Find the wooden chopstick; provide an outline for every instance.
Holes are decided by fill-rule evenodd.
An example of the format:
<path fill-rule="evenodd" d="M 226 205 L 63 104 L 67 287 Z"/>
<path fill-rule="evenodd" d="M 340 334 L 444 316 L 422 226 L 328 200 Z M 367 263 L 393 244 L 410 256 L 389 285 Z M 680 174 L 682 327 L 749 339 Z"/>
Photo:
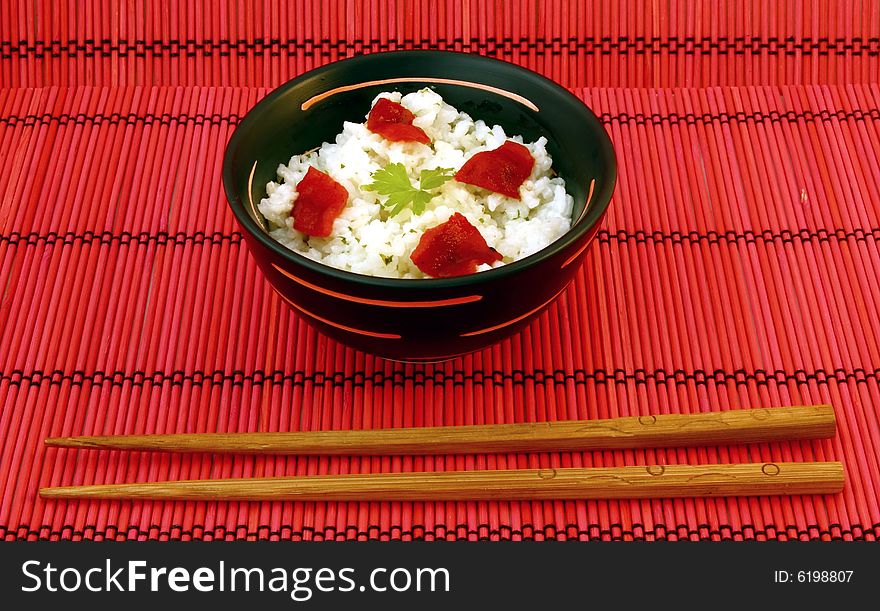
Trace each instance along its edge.
<path fill-rule="evenodd" d="M 261 433 L 203 433 L 49 438 L 44 441 L 48 446 L 63 447 L 188 452 L 307 455 L 414 455 L 541 451 L 582 451 L 608 449 L 667 447 L 766 442 L 787 439 L 806 439 L 832 437 L 836 427 L 834 411 L 830 405 L 733 410 L 691 414 L 675 414 L 616 418 L 600 420 L 366 430 Z"/>
<path fill-rule="evenodd" d="M 684 465 L 541 469 L 489 471 L 399 473 L 271 478 L 210 480 L 79 486 L 40 489 L 43 498 L 66 499 L 124 499 L 262 501 L 271 500 L 304 501 L 407 501 L 604 499 L 820 494 L 841 492 L 844 482 L 843 465 L 838 462 L 814 462 L 810 463 L 771 463 L 708 465 Z"/>

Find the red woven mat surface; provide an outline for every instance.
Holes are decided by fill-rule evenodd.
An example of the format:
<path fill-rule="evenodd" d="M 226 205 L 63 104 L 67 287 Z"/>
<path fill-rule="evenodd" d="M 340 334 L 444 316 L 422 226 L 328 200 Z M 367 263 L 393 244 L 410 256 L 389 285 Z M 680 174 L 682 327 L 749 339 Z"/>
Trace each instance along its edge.
<path fill-rule="evenodd" d="M 415 3 L 381 3 L 375 17 L 353 2 L 331 5 L 267 2 L 259 20 L 183 7 L 157 12 L 100 7 L 73 20 L 30 3 L 0 7 L 0 163 L 0 538 L 299 538 L 874 539 L 880 534 L 880 434 L 876 406 L 880 400 L 880 251 L 880 89 L 877 85 L 877 31 L 860 27 L 877 3 L 849 9 L 823 2 L 796 4 L 767 16 L 756 9 L 722 9 L 723 19 L 696 3 L 670 21 L 565 2 L 450 5 L 432 16 Z M 601 115 L 619 153 L 620 179 L 606 223 L 574 285 L 525 332 L 489 350 L 440 365 L 404 366 L 346 349 L 312 331 L 275 296 L 254 266 L 223 199 L 218 170 L 225 142 L 241 115 L 267 91 L 248 86 L 273 84 L 317 63 L 362 50 L 356 45 L 379 37 L 368 49 L 454 44 L 527 64 L 574 88 Z M 35 496 L 39 485 L 261 475 L 814 459 L 844 461 L 848 483 L 843 495 L 667 501 L 505 503 L 48 503 Z M 833 403 L 841 429 L 835 440 L 686 450 L 415 458 L 274 458 L 45 451 L 40 440 L 47 435 L 186 431 L 305 430 L 530 421 L 813 403 Z M 773 31 L 776 47 L 743 43 L 743 53 L 721 53 L 721 40 L 767 41 Z M 625 52 L 619 37 L 643 38 L 651 53 Z M 277 55 L 255 53 L 274 44 L 265 31 L 285 42 Z M 191 38 L 203 45 L 184 58 L 178 45 Z M 138 39 L 173 41 L 138 52 Z M 222 37 L 248 41 L 223 54 Z M 608 52 L 589 43 L 609 36 Z M 692 36 L 711 43 L 679 47 Z M 648 89 L 654 83 L 700 87 Z M 601 20 L 564 19 L 572 12 Z M 785 51 L 789 32 L 799 44 Z"/>
<path fill-rule="evenodd" d="M 667 0 L 659 3 L 640 0 L 245 0 L 170 0 L 156 4 L 143 0 L 10 0 L 0 5 L 0 54 L 3 80 L 12 86 L 81 85 L 200 85 L 275 86 L 309 68 L 356 54 L 403 48 L 437 48 L 486 54 L 527 66 L 570 87 L 592 86 L 665 87 L 682 86 L 877 82 L 880 71 L 880 0 Z"/>

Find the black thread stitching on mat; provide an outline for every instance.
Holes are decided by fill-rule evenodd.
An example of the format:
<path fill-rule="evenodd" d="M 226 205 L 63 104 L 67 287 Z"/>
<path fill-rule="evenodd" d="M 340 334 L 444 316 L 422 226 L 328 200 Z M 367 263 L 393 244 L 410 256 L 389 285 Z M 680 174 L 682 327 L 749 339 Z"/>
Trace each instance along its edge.
<path fill-rule="evenodd" d="M 601 243 L 617 242 L 643 244 L 655 243 L 690 244 L 700 243 L 719 244 L 757 243 L 825 242 L 853 240 L 863 242 L 880 239 L 880 228 L 856 228 L 849 231 L 841 228 L 811 230 L 803 229 L 792 229 L 736 232 L 732 230 L 721 232 L 711 230 L 705 233 L 673 231 L 669 232 L 637 230 L 633 232 L 600 230 L 595 238 Z M 87 245 L 95 244 L 144 245 L 155 243 L 159 245 L 174 244 L 216 245 L 226 243 L 237 244 L 242 243 L 243 233 L 234 231 L 228 233 L 199 231 L 194 233 L 178 232 L 136 233 L 125 231 L 116 233 L 108 231 L 99 232 L 87 231 L 82 233 L 68 232 L 60 233 L 51 231 L 46 233 L 36 232 L 25 233 L 13 232 L 0 236 L 0 245 Z"/>
<path fill-rule="evenodd" d="M 765 113 L 758 111 L 747 113 L 742 111 L 731 113 L 705 113 L 701 114 L 689 113 L 682 114 L 674 113 L 665 114 L 625 113 L 612 114 L 603 112 L 599 117 L 603 123 L 612 123 L 616 121 L 641 125 L 649 124 L 660 125 L 667 123 L 671 125 L 704 123 L 708 124 L 715 123 L 727 124 L 733 122 L 779 122 L 784 121 L 795 122 L 801 119 L 808 121 L 821 121 L 826 122 L 836 119 L 841 122 L 850 119 L 862 122 L 867 119 L 880 120 L 880 109 L 855 109 L 848 111 L 841 109 L 835 110 L 823 109 L 816 111 L 806 110 L 799 112 L 792 110 L 782 111 L 772 110 Z"/>
<path fill-rule="evenodd" d="M 602 113 L 599 117 L 604 124 L 621 123 L 633 123 L 637 125 L 674 125 L 685 124 L 690 125 L 740 122 L 823 121 L 853 121 L 880 120 L 880 108 L 871 109 L 833 110 L 824 109 L 816 111 L 807 110 L 799 112 L 791 110 L 786 111 L 717 113 L 654 114 L 636 113 Z M 0 124 L 4 123 L 12 127 L 31 127 L 56 123 L 63 126 L 92 124 L 133 125 L 140 123 L 146 125 L 180 125 L 184 124 L 207 125 L 237 125 L 242 117 L 234 113 L 225 116 L 218 113 L 210 114 L 144 114 L 115 112 L 108 114 L 99 113 L 92 115 L 63 113 L 56 115 L 50 113 L 0 116 Z"/>
<path fill-rule="evenodd" d="M 463 386 L 467 383 L 478 385 L 492 384 L 496 385 L 533 383 L 537 385 L 558 384 L 585 384 L 591 381 L 596 384 L 623 384 L 631 382 L 635 384 L 685 384 L 706 385 L 711 382 L 720 385 L 742 385 L 751 382 L 759 386 L 766 386 L 773 382 L 779 385 L 791 383 L 802 384 L 810 383 L 825 384 L 829 381 L 865 383 L 869 380 L 880 381 L 880 367 L 872 371 L 862 368 L 806 371 L 801 368 L 793 371 L 757 369 L 751 372 L 740 369 L 732 371 L 717 370 L 709 371 L 700 369 L 692 371 L 637 368 L 631 371 L 621 369 L 588 371 L 579 369 L 568 372 L 561 370 L 548 371 L 470 372 L 456 371 L 450 374 L 438 369 L 428 373 L 420 369 L 409 373 L 399 370 L 388 373 L 376 371 L 368 375 L 362 372 L 327 374 L 319 371 L 309 374 L 304 372 L 286 373 L 280 370 L 268 371 L 256 370 L 248 374 L 241 370 L 226 372 L 221 370 L 188 372 L 177 370 L 169 373 L 158 371 L 153 372 L 95 371 L 88 373 L 79 369 L 68 373 L 58 369 L 49 371 L 35 370 L 28 373 L 18 369 L 0 373 L 0 382 L 7 381 L 11 385 L 59 385 L 67 381 L 73 386 L 109 384 L 113 386 L 129 385 L 142 387 L 146 384 L 180 386 L 187 383 L 193 386 L 228 384 L 232 386 L 290 383 L 295 386 L 310 384 L 317 386 L 350 384 L 357 387 L 386 385 L 399 386 L 410 383 L 417 387 L 424 384 Z"/>
<path fill-rule="evenodd" d="M 695 231 L 687 232 L 674 231 L 670 232 L 655 231 L 651 232 L 640 230 L 633 232 L 600 230 L 595 238 L 601 242 L 619 241 L 617 242 L 690 244 L 699 243 L 717 244 L 721 243 L 736 244 L 741 242 L 752 243 L 760 242 L 765 243 L 780 242 L 784 243 L 805 242 L 824 242 L 853 240 L 858 241 L 880 240 L 880 228 L 856 228 L 850 231 L 841 228 L 835 229 L 821 229 L 813 231 L 804 228 L 792 230 L 786 229 L 775 231 L 769 230 L 757 231 L 749 230 L 738 232 L 731 230 L 720 232 L 711 230 L 705 233 Z"/>
<path fill-rule="evenodd" d="M 93 525 L 85 525 L 81 531 L 65 524 L 60 530 L 53 530 L 49 525 L 42 525 L 38 531 L 25 526 L 5 532 L 18 532 L 25 530 L 27 535 L 38 536 L 49 529 L 48 536 L 61 535 L 67 532 L 74 536 L 84 536 L 88 533 L 106 535 L 112 532 L 140 536 L 172 536 L 176 535 L 195 536 L 199 533 L 223 536 L 244 531 L 245 537 L 257 537 L 262 534 L 281 536 L 285 534 L 347 534 L 351 532 L 357 536 L 392 536 L 396 533 L 403 535 L 422 533 L 452 532 L 464 530 L 471 534 L 486 532 L 491 535 L 540 533 L 576 532 L 585 535 L 597 533 L 611 536 L 616 532 L 630 536 L 640 531 L 646 533 L 662 531 L 667 533 L 685 531 L 692 535 L 698 535 L 702 532 L 709 534 L 721 534 L 725 531 L 737 534 L 766 534 L 772 531 L 788 535 L 795 533 L 800 536 L 809 536 L 814 532 L 819 535 L 833 536 L 836 531 L 842 534 L 853 534 L 857 531 L 866 532 L 864 528 L 857 524 L 848 529 L 842 528 L 840 524 L 832 523 L 825 529 L 813 524 L 801 529 L 792 525 L 785 526 L 783 531 L 771 524 L 760 530 L 748 524 L 737 530 L 728 525 L 719 525 L 716 529 L 708 524 L 699 524 L 693 528 L 685 524 L 679 524 L 671 528 L 663 524 L 656 524 L 653 531 L 646 530 L 642 524 L 634 523 L 630 529 L 625 529 L 621 523 L 615 523 L 604 529 L 595 524 L 584 530 L 573 524 L 568 524 L 562 527 L 547 525 L 541 528 L 526 524 L 519 528 L 502 525 L 494 529 L 484 523 L 473 528 L 466 524 L 445 525 L 437 524 L 430 530 L 421 525 L 412 525 L 409 530 L 394 524 L 387 531 L 376 525 L 369 525 L 365 531 L 350 525 L 341 530 L 329 525 L 322 530 L 303 525 L 298 532 L 289 527 L 273 530 L 267 525 L 258 526 L 256 531 L 251 531 L 247 525 L 237 525 L 230 528 L 220 525 L 216 526 L 212 532 L 200 525 L 194 525 L 188 530 L 174 523 L 167 531 L 155 524 L 149 526 L 147 531 L 131 526 L 125 530 L 109 524 L 102 532 Z M 867 532 L 879 529 L 880 524 L 874 524 Z M 0 531 L 6 530 L 0 526 Z"/>
<path fill-rule="evenodd" d="M 33 232 L 24 234 L 16 232 L 0 236 L 0 244 L 6 243 L 13 246 L 24 245 L 89 245 L 93 244 L 146 245 L 153 243 L 159 245 L 184 245 L 188 244 L 199 245 L 220 245 L 225 243 L 238 244 L 242 242 L 243 234 L 239 232 L 220 233 L 216 232 L 209 233 L 202 231 L 192 233 L 180 232 L 172 233 L 160 231 L 156 233 L 142 232 L 136 233 L 125 231 L 116 233 L 108 231 L 99 232 L 87 231 L 80 233 L 70 232 L 60 233 L 51 231 L 44 233 Z"/>
<path fill-rule="evenodd" d="M 36 529 L 23 525 L 16 528 L 0 527 L 0 539 L 14 532 L 16 539 L 61 537 L 115 538 L 121 534 L 129 539 L 138 537 L 178 539 L 184 537 L 199 539 L 207 535 L 220 540 L 231 534 L 237 539 L 266 537 L 301 538 L 308 534 L 325 540 L 335 539 L 341 536 L 348 538 L 384 538 L 407 537 L 422 539 L 426 537 L 446 538 L 450 533 L 457 538 L 497 536 L 501 538 L 521 537 L 529 540 L 539 534 L 547 538 L 555 538 L 557 534 L 564 534 L 570 538 L 580 537 L 599 538 L 604 536 L 619 540 L 627 537 L 643 539 L 650 535 L 658 539 L 668 539 L 670 534 L 680 538 L 698 537 L 705 540 L 712 537 L 729 538 L 754 538 L 761 536 L 771 539 L 783 536 L 787 538 L 800 537 L 818 538 L 823 537 L 839 540 L 849 536 L 856 540 L 864 540 L 868 533 L 875 534 L 880 527 L 880 523 L 865 528 L 857 523 L 846 529 L 836 522 L 823 528 L 813 523 L 802 528 L 792 525 L 780 527 L 771 524 L 760 529 L 748 524 L 736 529 L 729 525 L 712 526 L 708 524 L 699 524 L 694 527 L 686 524 L 678 524 L 671 528 L 663 524 L 655 524 L 652 529 L 646 529 L 643 524 L 633 523 L 629 529 L 617 522 L 604 529 L 594 524 L 584 529 L 572 523 L 562 526 L 546 525 L 541 528 L 527 523 L 518 528 L 502 525 L 494 529 L 489 524 L 480 524 L 475 527 L 465 524 L 446 525 L 436 524 L 432 527 L 413 525 L 407 529 L 395 524 L 384 530 L 376 525 L 370 525 L 364 530 L 352 525 L 341 529 L 331 526 L 322 529 L 306 526 L 296 530 L 288 526 L 275 530 L 265 524 L 252 531 L 248 525 L 238 525 L 229 528 L 219 525 L 210 530 L 201 525 L 194 525 L 187 529 L 180 525 L 172 525 L 166 530 L 155 524 L 143 530 L 136 527 L 120 528 L 110 524 L 101 531 L 94 525 L 86 525 L 80 531 L 67 524 L 57 531 L 47 524 Z"/>
<path fill-rule="evenodd" d="M 61 125 L 109 124 L 114 125 L 120 124 L 133 125 L 140 123 L 147 125 L 193 124 L 198 125 L 208 124 L 213 125 L 236 125 L 242 118 L 236 114 L 222 115 L 218 113 L 210 114 L 173 114 L 167 113 L 157 114 L 115 113 L 105 114 L 99 113 L 94 115 L 61 113 L 57 115 L 46 113 L 39 115 L 31 114 L 20 116 L 12 115 L 0 118 L 0 123 L 5 123 L 11 126 L 21 125 L 27 127 L 31 127 L 37 124 L 46 124 L 57 123 Z"/>
<path fill-rule="evenodd" d="M 505 54 L 520 53 L 539 56 L 549 55 L 556 56 L 586 54 L 646 55 L 664 53 L 735 55 L 747 55 L 761 53 L 773 55 L 862 55 L 875 56 L 880 54 L 880 38 L 806 37 L 799 40 L 793 36 L 785 37 L 671 37 L 622 36 L 549 38 L 538 39 L 493 36 L 482 39 L 478 37 L 429 39 L 404 38 L 400 40 L 362 39 L 349 40 L 256 38 L 252 39 L 172 39 L 136 40 L 89 39 L 0 41 L 0 60 L 23 56 L 41 60 L 46 57 L 126 57 L 204 57 L 256 56 L 307 55 L 329 57 L 351 53 L 383 51 L 408 48 L 444 49 Z"/>

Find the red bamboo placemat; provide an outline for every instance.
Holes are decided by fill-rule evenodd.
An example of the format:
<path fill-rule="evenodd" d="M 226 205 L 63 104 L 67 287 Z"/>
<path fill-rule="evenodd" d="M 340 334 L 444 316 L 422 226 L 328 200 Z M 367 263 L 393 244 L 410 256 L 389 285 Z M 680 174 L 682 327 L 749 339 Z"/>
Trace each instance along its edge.
<path fill-rule="evenodd" d="M 158 3 L 141 0 L 11 0 L 0 5 L 0 78 L 11 86 L 81 85 L 198 85 L 275 86 L 312 67 L 357 54 L 404 48 L 436 48 L 485 54 L 524 65 L 569 86 L 656 87 L 771 84 L 837 84 L 878 81 L 880 74 L 880 0 L 668 0 L 660 3 L 641 0 L 245 0 L 170 0 Z"/>
<path fill-rule="evenodd" d="M 880 367 L 880 262 L 878 2 L 677 3 L 642 10 L 642 3 L 518 2 L 439 3 L 435 13 L 416 2 L 265 2 L 240 13 L 230 4 L 172 3 L 158 11 L 137 3 L 98 2 L 77 13 L 73 4 L 3 3 L 0 10 L 0 435 L 0 538 L 286 538 L 875 539 L 880 531 L 880 427 L 876 413 Z M 449 48 L 489 54 L 530 66 L 575 89 L 601 115 L 618 149 L 621 175 L 608 220 L 575 284 L 526 332 L 489 350 L 441 365 L 403 366 L 349 350 L 311 331 L 274 296 L 253 265 L 223 200 L 218 171 L 224 143 L 244 112 L 272 86 L 313 66 L 349 55 L 401 47 Z M 843 460 L 849 479 L 844 494 L 826 497 L 622 502 L 492 503 L 44 503 L 34 496 L 39 485 L 248 475 L 811 459 Z M 357 428 L 585 418 L 830 401 L 836 407 L 841 431 L 834 441 L 686 450 L 426 458 L 282 458 L 181 456 L 43 450 L 39 440 L 50 434 Z"/>
<path fill-rule="evenodd" d="M 222 147 L 236 120 L 263 92 L 239 88 L 57 88 L 5 91 L 0 99 L 3 151 L 2 324 L 0 333 L 1 533 L 4 537 L 266 537 L 805 538 L 875 538 L 878 531 L 878 329 L 878 136 L 878 86 L 719 88 L 699 90 L 580 90 L 586 101 L 602 115 L 620 153 L 620 182 L 607 224 L 574 286 L 528 331 L 487 351 L 441 365 L 403 366 L 351 351 L 312 332 L 273 295 L 248 256 L 222 198 L 218 171 Z M 38 485 L 172 478 L 547 466 L 810 459 L 841 459 L 849 473 L 845 494 L 826 497 L 635 502 L 287 504 L 44 503 L 34 496 Z M 830 401 L 837 409 L 841 432 L 834 441 L 665 451 L 440 458 L 278 458 L 175 456 L 43 450 L 44 435 L 134 432 L 327 429 L 582 418 Z"/>

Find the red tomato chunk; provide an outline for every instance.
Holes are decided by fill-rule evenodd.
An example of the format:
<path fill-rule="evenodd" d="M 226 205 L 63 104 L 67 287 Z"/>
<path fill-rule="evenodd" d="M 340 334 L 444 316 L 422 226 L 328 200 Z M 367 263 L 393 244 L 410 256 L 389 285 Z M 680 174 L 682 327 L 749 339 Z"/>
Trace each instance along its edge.
<path fill-rule="evenodd" d="M 534 160 L 529 151 L 524 145 L 507 140 L 502 146 L 494 150 L 477 153 L 467 161 L 455 175 L 457 181 L 484 188 L 497 193 L 519 200 L 520 196 L 519 190 L 524 181 L 528 178 L 534 165 Z"/>
<path fill-rule="evenodd" d="M 345 188 L 328 175 L 310 166 L 305 176 L 296 186 L 298 194 L 293 207 L 294 229 L 311 236 L 327 237 L 331 234 L 334 220 L 340 215 L 348 200 L 348 193 Z"/>
<path fill-rule="evenodd" d="M 390 141 L 401 142 L 411 141 L 429 144 L 430 140 L 426 133 L 420 128 L 412 125 L 415 115 L 403 106 L 385 98 L 379 98 L 368 115 L 367 124 L 368 129 Z"/>
<path fill-rule="evenodd" d="M 425 231 L 411 256 L 413 263 L 424 273 L 433 277 L 450 277 L 474 273 L 479 264 L 490 264 L 501 260 L 502 256 L 488 245 L 478 230 L 461 214 L 455 213 L 448 221 Z"/>

